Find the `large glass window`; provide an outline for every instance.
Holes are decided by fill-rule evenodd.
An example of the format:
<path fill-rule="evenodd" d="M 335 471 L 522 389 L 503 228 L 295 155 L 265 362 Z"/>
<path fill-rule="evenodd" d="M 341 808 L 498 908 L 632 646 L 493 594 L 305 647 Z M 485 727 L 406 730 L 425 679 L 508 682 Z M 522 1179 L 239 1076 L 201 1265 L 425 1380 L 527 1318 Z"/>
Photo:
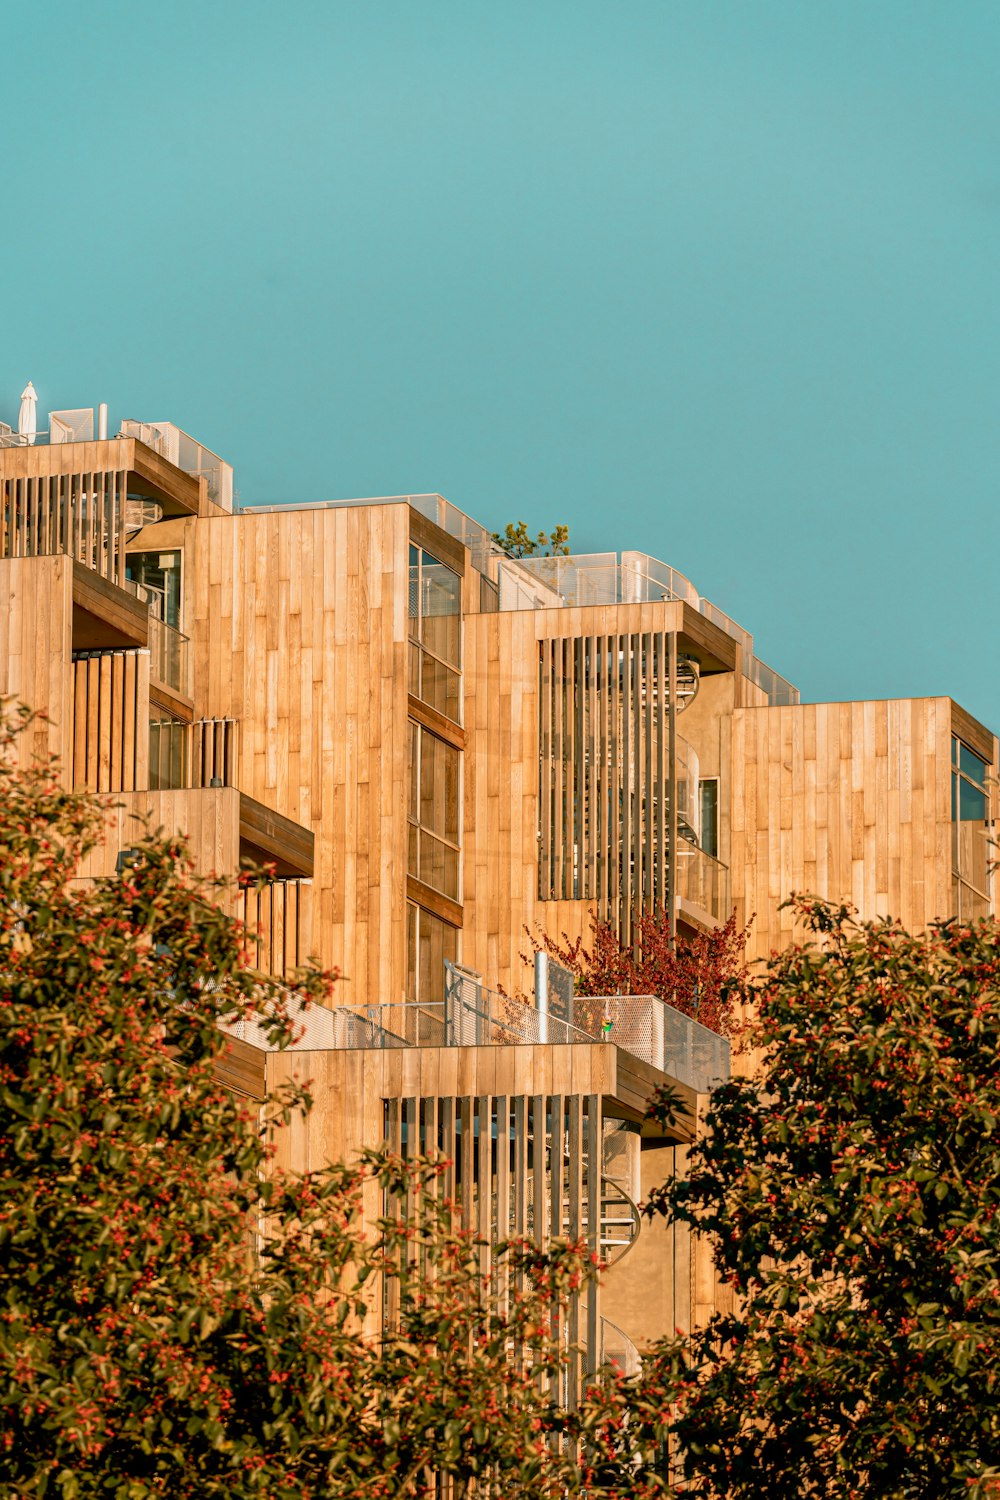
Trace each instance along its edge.
<path fill-rule="evenodd" d="M 461 709 L 461 578 L 421 547 L 411 545 L 409 555 L 408 615 L 409 619 L 409 692 L 458 723 Z"/>
<path fill-rule="evenodd" d="M 144 587 L 148 591 L 152 615 L 177 630 L 181 630 L 181 550 L 128 553 L 126 560 L 126 575 L 128 579 Z"/>
<path fill-rule="evenodd" d="M 989 795 L 986 784 L 989 768 L 985 761 L 957 738 L 952 739 L 952 857 L 956 915 L 965 920 L 990 914 L 990 890 Z"/>
<path fill-rule="evenodd" d="M 460 798 L 461 757 L 459 751 L 411 720 L 410 725 L 409 847 L 408 872 L 454 900 L 459 900 L 459 875 L 461 815 Z"/>
<path fill-rule="evenodd" d="M 699 792 L 700 800 L 700 841 L 702 850 L 713 858 L 719 858 L 719 840 L 718 797 L 719 783 L 717 777 L 700 780 Z"/>
<path fill-rule="evenodd" d="M 407 998 L 423 1005 L 443 1005 L 445 980 L 444 961 L 458 962 L 458 930 L 423 908 L 411 902 L 407 906 Z"/>

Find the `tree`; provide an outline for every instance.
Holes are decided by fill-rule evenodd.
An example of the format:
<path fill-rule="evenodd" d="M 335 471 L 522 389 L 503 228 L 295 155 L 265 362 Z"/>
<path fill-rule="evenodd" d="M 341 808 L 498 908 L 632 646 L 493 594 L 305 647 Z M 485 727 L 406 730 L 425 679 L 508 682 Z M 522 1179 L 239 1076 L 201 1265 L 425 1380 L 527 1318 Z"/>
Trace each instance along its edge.
<path fill-rule="evenodd" d="M 693 1148 L 689 1181 L 667 1185 L 648 1206 L 707 1235 L 736 1305 L 686 1344 L 664 1343 L 631 1396 L 638 1422 L 670 1435 L 695 1491 L 729 1497 L 934 1497 L 996 1495 L 1000 1478 L 1000 927 L 945 921 L 916 937 L 889 921 L 858 924 L 849 910 L 801 898 L 795 904 L 813 940 L 774 957 L 748 994 L 759 1015 L 751 1040 L 764 1050 L 760 1076 L 715 1090 L 704 1136 Z"/>
<path fill-rule="evenodd" d="M 724 1036 L 733 1037 L 738 1022 L 734 1003 L 744 971 L 744 953 L 749 927 L 738 928 L 734 913 L 721 928 L 671 941 L 669 912 L 662 909 L 638 916 L 634 943 L 625 944 L 610 924 L 591 912 L 591 946 L 586 948 L 582 938 L 571 940 L 565 933 L 559 941 L 540 931 L 531 939 L 573 974 L 577 996 L 654 995 Z"/>
<path fill-rule="evenodd" d="M 554 556 L 569 554 L 569 530 L 567 525 L 557 525 L 550 534 L 540 531 L 535 538 L 531 537 L 523 520 L 516 523 L 508 523 L 503 533 L 492 533 L 492 540 L 512 558 L 518 558 L 537 555 Z"/>
<path fill-rule="evenodd" d="M 425 1494 L 433 1471 L 452 1476 L 457 1497 L 478 1477 L 502 1474 L 506 1496 L 577 1493 L 589 1481 L 576 1455 L 607 1421 L 599 1385 L 585 1413 L 565 1413 L 556 1397 L 571 1353 L 558 1335 L 568 1303 L 594 1268 L 580 1245 L 500 1247 L 506 1296 L 481 1279 L 478 1241 L 457 1228 L 453 1207 L 438 1197 L 438 1165 L 369 1153 L 361 1162 L 300 1177 L 278 1172 L 267 1140 L 310 1100 L 295 1091 L 264 1101 L 263 1119 L 220 1085 L 215 1070 L 229 1043 L 218 1023 L 246 1015 L 262 1021 L 277 1044 L 290 1041 L 301 1005 L 325 998 L 334 978 L 311 966 L 299 972 L 291 992 L 246 971 L 243 933 L 219 905 L 219 889 L 194 877 L 181 842 L 148 833 L 119 881 L 74 882 L 80 859 L 97 839 L 102 812 L 93 799 L 64 792 L 52 765 L 16 771 L 10 754 L 19 725 L 5 718 L 0 743 L 0 1229 L 0 1490 L 10 1495 L 72 1497 L 365 1497 Z M 362 1196 L 384 1194 L 385 1210 L 374 1225 L 360 1219 Z M 388 1291 L 395 1316 L 377 1333 L 372 1314 Z"/>

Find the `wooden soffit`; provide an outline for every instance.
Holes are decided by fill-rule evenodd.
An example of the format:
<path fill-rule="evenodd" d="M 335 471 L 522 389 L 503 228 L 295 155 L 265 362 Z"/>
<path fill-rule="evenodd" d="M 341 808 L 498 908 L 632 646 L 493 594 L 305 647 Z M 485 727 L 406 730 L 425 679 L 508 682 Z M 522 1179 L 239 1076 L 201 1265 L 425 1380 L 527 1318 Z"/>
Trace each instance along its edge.
<path fill-rule="evenodd" d="M 257 863 L 269 862 L 275 864 L 277 875 L 293 877 L 312 877 L 314 870 L 314 835 L 312 831 L 241 792 L 239 833 L 241 857 Z"/>
<path fill-rule="evenodd" d="M 73 649 L 80 650 L 123 648 L 142 648 L 148 646 L 148 607 L 134 595 L 112 583 L 91 569 L 73 560 Z"/>
<path fill-rule="evenodd" d="M 952 733 L 967 745 L 989 765 L 993 765 L 994 755 L 994 736 L 989 730 L 952 699 Z"/>
<path fill-rule="evenodd" d="M 411 542 L 431 552 L 438 560 L 464 579 L 466 564 L 466 550 L 463 544 L 412 507 L 409 507 L 409 533 Z"/>

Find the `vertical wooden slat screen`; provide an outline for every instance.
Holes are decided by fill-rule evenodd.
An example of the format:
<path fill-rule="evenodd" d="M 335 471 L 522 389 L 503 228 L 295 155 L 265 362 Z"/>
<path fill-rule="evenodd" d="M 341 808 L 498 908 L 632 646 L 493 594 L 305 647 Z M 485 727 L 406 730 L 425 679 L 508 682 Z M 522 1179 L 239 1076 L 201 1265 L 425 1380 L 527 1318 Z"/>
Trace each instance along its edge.
<path fill-rule="evenodd" d="M 74 726 L 72 740 L 72 778 L 74 787 L 100 793 L 139 790 L 147 786 L 149 652 L 144 650 L 74 653 L 73 664 Z"/>
<path fill-rule="evenodd" d="M 304 964 L 312 952 L 311 935 L 311 906 L 312 882 L 304 879 L 279 879 L 244 890 L 242 904 L 242 919 L 247 929 L 251 966 L 262 972 L 281 978 L 291 976 L 294 970 Z"/>
<path fill-rule="evenodd" d="M 0 485 L 0 557 L 38 556 L 64 552 L 116 585 L 125 585 L 125 519 L 126 471 L 100 471 L 4 479 Z"/>
<path fill-rule="evenodd" d="M 533 1241 L 542 1248 L 559 1236 L 586 1243 L 595 1254 L 599 1253 L 603 1138 L 601 1100 L 599 1095 L 512 1094 L 390 1098 L 383 1104 L 389 1148 L 407 1157 L 420 1153 L 441 1158 L 443 1171 L 435 1194 L 455 1204 L 456 1220 L 482 1241 L 478 1251 L 482 1273 L 490 1276 L 491 1297 L 501 1312 L 516 1288 L 508 1282 L 506 1259 L 495 1260 L 496 1245 L 511 1238 Z M 599 1297 L 596 1287 L 570 1301 L 565 1334 L 570 1343 L 584 1342 L 587 1353 L 586 1367 L 592 1371 L 600 1360 Z M 582 1369 L 574 1362 L 564 1396 L 572 1406 L 578 1398 Z"/>
<path fill-rule="evenodd" d="M 611 922 L 625 942 L 633 938 L 634 915 L 668 905 L 670 828 L 675 821 L 670 804 L 672 739 L 669 710 L 675 637 L 665 631 L 543 640 L 539 644 L 539 899 L 593 901 L 600 917 Z"/>

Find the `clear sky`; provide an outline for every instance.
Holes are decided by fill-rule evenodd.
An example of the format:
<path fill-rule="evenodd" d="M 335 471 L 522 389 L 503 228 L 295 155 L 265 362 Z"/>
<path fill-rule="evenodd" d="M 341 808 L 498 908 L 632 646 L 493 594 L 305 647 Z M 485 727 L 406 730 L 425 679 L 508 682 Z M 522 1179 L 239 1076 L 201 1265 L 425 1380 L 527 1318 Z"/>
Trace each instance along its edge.
<path fill-rule="evenodd" d="M 758 653 L 814 699 L 948 693 L 1000 729 L 997 611 L 1000 451 L 1000 5 L 988 0 L 353 0 L 46 3 L 6 17 L 3 31 L 0 418 L 16 422 L 19 392 L 32 379 L 41 410 L 109 402 L 112 418 L 171 419 L 232 461 L 244 503 L 309 500 L 437 490 L 487 524 L 569 522 L 574 551 L 637 547 L 668 561 L 756 635 Z"/>

